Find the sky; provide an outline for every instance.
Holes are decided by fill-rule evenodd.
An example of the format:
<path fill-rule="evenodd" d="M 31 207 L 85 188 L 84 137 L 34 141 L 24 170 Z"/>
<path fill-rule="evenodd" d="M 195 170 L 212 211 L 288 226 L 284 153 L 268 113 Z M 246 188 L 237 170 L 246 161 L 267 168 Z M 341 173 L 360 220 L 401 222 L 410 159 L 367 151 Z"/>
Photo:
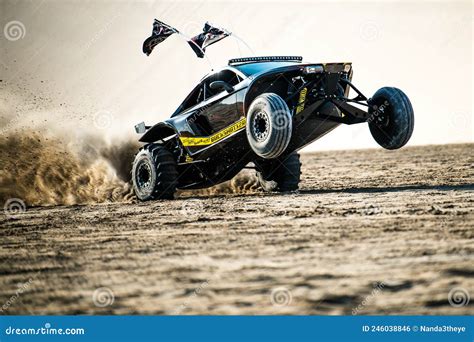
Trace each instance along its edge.
<path fill-rule="evenodd" d="M 107 113 L 109 122 L 102 133 L 113 138 L 133 134 L 133 125 L 142 121 L 151 124 L 167 119 L 196 83 L 213 68 L 226 65 L 229 58 L 257 55 L 300 55 L 310 62 L 352 61 L 354 70 L 353 83 L 370 98 L 382 86 L 394 86 L 403 90 L 410 98 L 415 112 L 415 130 L 409 145 L 457 143 L 474 141 L 473 98 L 473 7 L 471 1 L 270 1 L 98 1 L 0 0 L 0 92 L 9 96 L 0 96 L 0 111 L 33 122 L 54 121 L 56 125 L 80 131 L 90 129 L 99 114 Z M 184 40 L 176 35 L 161 43 L 148 58 L 140 51 L 143 40 L 150 35 L 153 18 L 158 18 L 190 36 L 200 32 L 205 21 L 227 28 L 244 41 L 251 49 L 236 38 L 229 37 L 207 49 L 208 60 L 197 58 Z M 340 127 L 307 147 L 306 151 L 336 149 L 369 148 L 378 146 L 373 140 L 366 124 Z M 41 108 L 31 106 L 31 93 L 42 98 Z"/>

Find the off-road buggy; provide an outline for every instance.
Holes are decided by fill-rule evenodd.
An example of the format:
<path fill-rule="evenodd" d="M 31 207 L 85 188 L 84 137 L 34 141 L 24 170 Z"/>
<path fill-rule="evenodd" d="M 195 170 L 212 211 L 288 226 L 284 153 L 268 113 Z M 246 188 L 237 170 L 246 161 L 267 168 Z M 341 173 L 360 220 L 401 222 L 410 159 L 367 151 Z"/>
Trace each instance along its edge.
<path fill-rule="evenodd" d="M 265 191 L 292 191 L 298 189 L 301 165 L 297 151 L 342 124 L 368 123 L 371 134 L 378 144 L 387 149 L 397 149 L 405 145 L 412 135 L 414 120 L 413 108 L 408 98 L 401 90 L 391 87 L 380 88 L 370 99 L 363 95 L 351 82 L 353 72 L 351 63 L 303 63 L 301 57 L 287 56 L 238 58 L 230 60 L 227 66 L 204 77 L 185 99 L 169 119 L 151 126 L 141 123 L 135 126 L 137 133 L 145 133 L 139 140 L 145 144 L 138 153 L 133 164 L 132 177 L 135 193 L 140 200 L 161 199 L 172 199 L 176 189 L 204 188 L 229 180 L 245 167 L 252 164 L 256 170 L 259 183 Z M 349 98 L 350 91 L 355 93 L 355 97 Z"/>

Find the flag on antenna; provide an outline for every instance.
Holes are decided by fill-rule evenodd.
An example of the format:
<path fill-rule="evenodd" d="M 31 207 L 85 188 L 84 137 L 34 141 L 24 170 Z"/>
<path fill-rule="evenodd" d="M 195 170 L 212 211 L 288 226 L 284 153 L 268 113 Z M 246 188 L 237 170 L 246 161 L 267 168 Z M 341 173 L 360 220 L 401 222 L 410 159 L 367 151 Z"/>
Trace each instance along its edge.
<path fill-rule="evenodd" d="M 214 26 L 208 22 L 206 22 L 203 29 L 203 32 L 191 38 L 188 42 L 191 47 L 196 54 L 200 58 L 204 58 L 205 49 L 209 46 L 231 35 L 231 33 L 224 29 Z"/>
<path fill-rule="evenodd" d="M 156 19 L 155 19 L 153 24 L 153 28 L 151 36 L 146 39 L 143 44 L 143 51 L 148 57 L 155 47 L 166 39 L 170 36 L 175 33 L 179 33 L 178 30 Z"/>

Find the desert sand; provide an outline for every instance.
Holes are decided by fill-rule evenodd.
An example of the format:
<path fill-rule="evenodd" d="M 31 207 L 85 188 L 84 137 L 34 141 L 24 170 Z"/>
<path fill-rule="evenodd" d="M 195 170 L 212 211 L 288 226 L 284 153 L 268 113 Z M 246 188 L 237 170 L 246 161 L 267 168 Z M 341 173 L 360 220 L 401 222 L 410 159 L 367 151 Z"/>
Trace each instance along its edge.
<path fill-rule="evenodd" d="M 474 297 L 474 144 L 437 146 L 409 147 L 398 151 L 372 150 L 320 152 L 302 155 L 303 171 L 300 191 L 288 194 L 264 193 L 256 186 L 252 170 L 248 170 L 229 183 L 208 191 L 179 193 L 177 200 L 138 203 L 134 200 L 82 205 L 30 206 L 21 214 L 0 216 L 0 301 L 2 314 L 341 314 L 435 314 L 451 315 L 472 314 L 474 299 L 452 306 L 447 297 L 454 288 Z"/>

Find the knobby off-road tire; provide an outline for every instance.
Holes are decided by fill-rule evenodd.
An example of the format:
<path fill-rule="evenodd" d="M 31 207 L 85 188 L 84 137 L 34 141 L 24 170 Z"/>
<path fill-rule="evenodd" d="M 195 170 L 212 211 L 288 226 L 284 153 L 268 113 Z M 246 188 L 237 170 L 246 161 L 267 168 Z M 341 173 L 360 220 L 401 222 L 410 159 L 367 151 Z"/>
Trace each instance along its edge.
<path fill-rule="evenodd" d="M 400 148 L 408 142 L 413 132 L 414 126 L 414 112 L 410 101 L 407 96 L 399 89 L 391 87 L 385 87 L 378 90 L 370 100 L 369 105 L 369 128 L 372 135 L 376 142 L 381 146 L 386 149 L 392 150 Z"/>
<path fill-rule="evenodd" d="M 152 144 L 144 147 L 136 156 L 132 168 L 132 178 L 134 190 L 137 197 L 142 201 L 157 199 L 173 199 L 177 184 L 178 174 L 175 160 L 171 152 L 162 146 L 156 144 Z"/>
<path fill-rule="evenodd" d="M 297 190 L 299 186 L 301 171 L 300 155 L 295 152 L 287 156 L 278 158 L 274 160 L 264 160 L 255 162 L 257 169 L 257 174 L 258 182 L 265 191 L 275 191 L 284 192 Z"/>
<path fill-rule="evenodd" d="M 292 115 L 287 105 L 279 95 L 272 93 L 264 93 L 253 100 L 248 111 L 246 127 L 247 137 L 252 150 L 259 156 L 266 159 L 271 159 L 276 158 L 284 152 L 290 141 L 292 133 Z"/>

